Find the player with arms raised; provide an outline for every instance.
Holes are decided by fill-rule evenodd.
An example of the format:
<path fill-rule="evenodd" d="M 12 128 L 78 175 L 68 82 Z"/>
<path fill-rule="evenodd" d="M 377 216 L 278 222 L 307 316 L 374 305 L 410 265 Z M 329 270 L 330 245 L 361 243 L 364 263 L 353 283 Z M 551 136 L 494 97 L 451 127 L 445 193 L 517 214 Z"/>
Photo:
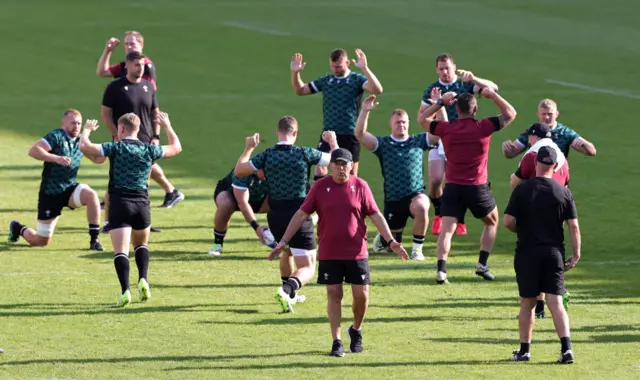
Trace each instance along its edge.
<path fill-rule="evenodd" d="M 306 65 L 301 54 L 297 53 L 291 58 L 292 87 L 295 94 L 299 96 L 309 95 L 322 92 L 323 96 L 323 131 L 335 131 L 339 147 L 349 150 L 353 158 L 352 174 L 357 176 L 360 151 L 360 144 L 356 138 L 354 132 L 364 90 L 375 95 L 382 93 L 383 89 L 379 81 L 369 68 L 367 58 L 364 52 L 358 48 L 355 52 L 358 60 L 351 60 L 357 68 L 361 70 L 363 74 L 351 72 L 349 68 L 350 62 L 345 49 L 334 49 L 330 55 L 330 65 L 332 73 L 326 75 L 308 83 L 302 81 L 300 73 Z M 318 179 L 327 175 L 327 167 L 316 166 L 314 179 Z M 323 152 L 329 152 L 331 147 L 321 138 L 317 148 Z"/>

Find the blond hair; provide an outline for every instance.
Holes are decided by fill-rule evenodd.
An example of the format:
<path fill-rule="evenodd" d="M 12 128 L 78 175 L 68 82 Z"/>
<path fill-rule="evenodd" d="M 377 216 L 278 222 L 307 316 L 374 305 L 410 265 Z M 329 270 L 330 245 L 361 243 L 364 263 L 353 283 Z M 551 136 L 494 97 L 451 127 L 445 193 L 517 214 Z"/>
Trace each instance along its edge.
<path fill-rule="evenodd" d="M 407 115 L 408 117 L 408 113 L 403 109 L 401 109 L 397 108 L 399 109 L 395 109 L 391 112 L 391 116 L 395 116 L 396 115 L 400 116 Z"/>
<path fill-rule="evenodd" d="M 133 132 L 139 129 L 140 125 L 140 119 L 136 114 L 132 113 L 128 113 L 123 115 L 118 119 L 118 126 L 122 125 L 124 129 L 128 132 Z"/>
<path fill-rule="evenodd" d="M 144 46 L 144 38 L 140 32 L 136 31 L 127 31 L 124 33 L 124 37 L 131 36 L 135 37 L 137 41 L 138 40 L 140 44 L 140 45 Z"/>
<path fill-rule="evenodd" d="M 551 99 L 544 99 L 539 103 L 538 108 L 544 108 L 549 109 L 553 108 L 557 110 L 557 105 L 555 101 Z"/>
<path fill-rule="evenodd" d="M 75 116 L 82 116 L 80 111 L 76 110 L 78 109 L 68 108 L 70 109 L 65 110 L 63 114 L 63 118 L 69 115 L 69 114 L 73 114 Z"/>

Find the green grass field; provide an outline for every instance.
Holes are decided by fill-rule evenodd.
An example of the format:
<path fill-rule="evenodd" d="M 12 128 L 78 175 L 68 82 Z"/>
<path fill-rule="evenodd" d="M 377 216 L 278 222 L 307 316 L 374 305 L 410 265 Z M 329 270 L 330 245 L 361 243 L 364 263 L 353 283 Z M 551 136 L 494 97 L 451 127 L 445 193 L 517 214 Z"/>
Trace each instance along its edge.
<path fill-rule="evenodd" d="M 621 0 L 601 1 L 589 0 L 381 1 L 206 0 L 110 2 L 56 0 L 0 1 L 0 45 L 4 50 L 0 78 L 0 233 L 6 235 L 9 222 L 15 218 L 34 226 L 41 164 L 26 156 L 30 145 L 59 124 L 61 113 L 67 107 L 79 108 L 86 118 L 98 118 L 102 93 L 108 81 L 94 76 L 95 65 L 108 37 L 137 29 L 146 36 L 146 52 L 157 65 L 160 108 L 169 113 L 185 148 L 181 155 L 162 164 L 169 177 L 188 199 L 173 210 L 153 208 L 153 221 L 165 232 L 152 235 L 150 279 L 154 298 L 147 304 L 134 303 L 124 310 L 114 308 L 119 289 L 107 236 L 102 237 L 107 253 L 89 252 L 84 210 L 63 213 L 52 246 L 40 249 L 0 244 L 0 346 L 6 351 L 0 358 L 0 378 L 126 379 L 130 378 L 231 379 L 366 379 L 512 379 L 516 378 L 629 379 L 640 377 L 639 262 L 636 233 L 640 229 L 636 156 L 640 134 L 636 128 L 640 82 L 635 65 L 640 57 L 638 3 Z M 573 295 L 570 313 L 576 364 L 567 367 L 552 365 L 560 351 L 550 318 L 536 322 L 531 364 L 506 362 L 518 343 L 517 326 L 518 298 L 512 261 L 515 236 L 501 227 L 490 264 L 499 281 L 484 282 L 473 274 L 481 223 L 469 220 L 469 236 L 455 238 L 449 268 L 450 286 L 435 286 L 435 237 L 428 236 L 427 261 L 403 263 L 388 254 L 372 255 L 372 299 L 364 330 L 365 353 L 338 359 L 326 356 L 332 344 L 325 313 L 325 289 L 312 283 L 303 290 L 309 300 L 292 315 L 280 315 L 272 294 L 279 282 L 277 264 L 266 261 L 267 252 L 238 213 L 234 218 L 221 258 L 206 255 L 212 241 L 213 191 L 216 181 L 230 170 L 243 148 L 245 135 L 262 132 L 261 150 L 275 142 L 275 121 L 284 114 L 292 114 L 301 122 L 299 144 L 314 146 L 321 129 L 321 97 L 296 98 L 290 89 L 289 59 L 297 50 L 306 56 L 306 82 L 328 72 L 327 54 L 335 47 L 362 48 L 385 90 L 369 125 L 374 134 L 385 135 L 388 111 L 400 107 L 415 115 L 423 89 L 435 79 L 434 57 L 445 50 L 455 55 L 458 66 L 495 81 L 520 114 L 512 126 L 494 137 L 488 173 L 501 211 L 509 198 L 508 178 L 518 162 L 501 157 L 500 142 L 513 138 L 534 121 L 537 102 L 547 96 L 559 102 L 560 119 L 596 145 L 599 155 L 592 158 L 571 153 L 572 188 L 577 202 L 583 234 L 583 261 L 567 275 L 567 286 Z M 361 171 L 382 205 L 382 181 L 376 157 L 363 151 Z M 85 162 L 78 180 L 104 192 L 108 167 Z M 345 293 L 343 333 L 350 324 L 350 293 Z M 481 116 L 495 114 L 494 105 L 482 99 Z M 152 202 L 159 205 L 164 193 L 155 185 L 151 188 Z M 108 140 L 103 127 L 93 141 Z"/>

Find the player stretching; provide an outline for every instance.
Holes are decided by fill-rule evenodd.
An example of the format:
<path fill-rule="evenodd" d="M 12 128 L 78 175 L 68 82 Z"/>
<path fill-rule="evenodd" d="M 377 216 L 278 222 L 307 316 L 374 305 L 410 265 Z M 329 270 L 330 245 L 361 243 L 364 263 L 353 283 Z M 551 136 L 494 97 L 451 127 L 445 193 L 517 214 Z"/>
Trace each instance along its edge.
<path fill-rule="evenodd" d="M 130 244 L 133 243 L 136 262 L 139 273 L 138 287 L 141 301 L 147 301 L 151 295 L 147 278 L 150 254 L 147 246 L 151 223 L 150 204 L 147 189 L 147 181 L 154 161 L 175 156 L 182 151 L 180 141 L 172 128 L 167 113 L 158 113 L 158 122 L 168 136 L 169 145 L 164 146 L 143 143 L 137 138 L 140 128 L 140 118 L 132 112 L 121 116 L 117 121 L 117 142 L 98 144 L 90 143 L 89 135 L 98 128 L 97 124 L 91 125 L 83 130 L 80 149 L 85 154 L 108 157 L 111 165 L 109 184 L 110 207 L 109 211 L 110 227 L 109 231 L 115 255 L 114 264 L 121 286 L 122 293 L 117 303 L 117 307 L 124 307 L 132 300 L 129 288 L 129 254 Z"/>
<path fill-rule="evenodd" d="M 55 227 L 63 208 L 67 207 L 73 210 L 87 205 L 87 215 L 90 239 L 89 249 L 99 251 L 104 250 L 98 239 L 100 219 L 100 205 L 96 192 L 87 185 L 77 183 L 76 179 L 83 155 L 79 148 L 79 138 L 82 122 L 82 117 L 80 112 L 74 109 L 64 111 L 61 128 L 52 131 L 33 145 L 29 151 L 29 156 L 40 161 L 44 161 L 41 184 L 38 199 L 38 212 L 36 230 L 29 228 L 16 221 L 10 222 L 9 242 L 16 243 L 21 235 L 31 246 L 46 246 L 51 242 Z M 97 163 L 101 163 L 105 160 L 94 155 L 86 155 L 90 160 Z M 86 120 L 85 128 L 97 125 L 97 120 Z"/>
<path fill-rule="evenodd" d="M 415 135 L 409 135 L 409 121 L 407 111 L 398 108 L 392 112 L 389 122 L 391 129 L 391 136 L 377 137 L 367 131 L 369 113 L 379 104 L 375 102 L 375 95 L 370 95 L 364 102 L 358 119 L 355 133 L 361 144 L 368 150 L 372 151 L 379 159 L 384 181 L 384 216 L 397 242 L 401 243 L 403 230 L 409 217 L 414 218 L 413 233 L 413 246 L 411 256 L 412 260 L 425 260 L 422 251 L 428 224 L 429 199 L 425 194 L 423 174 L 423 153 L 428 150 L 430 146 L 427 133 L 422 133 Z M 374 251 L 379 252 L 387 249 L 388 245 L 379 232 L 375 238 L 373 244 Z"/>
<path fill-rule="evenodd" d="M 339 147 L 349 150 L 353 158 L 352 174 L 357 176 L 360 151 L 360 144 L 354 135 L 354 131 L 362 97 L 364 91 L 374 94 L 380 94 L 383 90 L 382 86 L 368 66 L 367 58 L 363 51 L 358 48 L 355 52 L 358 60 L 352 60 L 354 64 L 363 74 L 351 72 L 349 68 L 350 62 L 345 49 L 334 49 L 330 55 L 330 61 L 331 73 L 308 83 L 304 83 L 301 78 L 300 73 L 306 65 L 301 54 L 297 53 L 291 58 L 292 85 L 294 93 L 299 96 L 309 95 L 321 92 L 323 93 L 323 131 L 335 131 Z M 327 175 L 327 168 L 323 166 L 316 166 L 314 179 L 318 179 Z M 323 152 L 330 152 L 330 146 L 321 138 L 317 148 Z"/>
<path fill-rule="evenodd" d="M 281 240 L 292 218 L 304 201 L 309 189 L 309 173 L 312 165 L 328 166 L 330 159 L 330 155 L 315 149 L 294 145 L 298 134 L 298 121 L 289 115 L 279 119 L 277 131 L 278 143 L 252 158 L 251 154 L 259 142 L 259 135 L 255 134 L 246 138 L 245 149 L 235 167 L 236 177 L 243 178 L 263 169 L 269 188 L 269 202 L 270 210 L 267 215 L 269 227 L 277 242 Z M 296 301 L 296 291 L 313 278 L 315 270 L 316 246 L 313 222 L 309 219 L 304 221 L 300 228 L 286 244 L 288 248 L 280 257 L 280 271 L 283 285 L 276 290 L 275 296 L 282 308 L 283 312 L 293 312 L 292 306 Z M 323 134 L 323 140 L 328 143 L 332 151 L 338 148 L 335 133 L 326 130 Z M 291 255 L 297 269 L 292 272 Z"/>
<path fill-rule="evenodd" d="M 425 89 L 418 115 L 436 101 L 431 95 L 433 89 L 438 88 L 442 93 L 453 92 L 459 95 L 465 93 L 473 93 L 484 87 L 488 87 L 497 91 L 498 86 L 489 80 L 476 77 L 472 72 L 465 70 L 458 70 L 453 58 L 450 54 L 445 53 L 436 57 L 436 72 L 439 79 Z M 432 234 L 439 235 L 441 230 L 442 221 L 440 211 L 446 163 L 446 158 L 443 146 L 440 142 L 438 149 L 434 149 L 429 152 L 428 165 L 428 173 L 429 179 L 428 194 L 435 211 L 432 227 Z M 445 106 L 447 118 L 442 121 L 454 122 L 459 118 L 454 104 Z M 463 215 L 456 229 L 456 235 L 466 235 L 467 231 Z M 456 76 L 456 71 L 460 76 Z"/>

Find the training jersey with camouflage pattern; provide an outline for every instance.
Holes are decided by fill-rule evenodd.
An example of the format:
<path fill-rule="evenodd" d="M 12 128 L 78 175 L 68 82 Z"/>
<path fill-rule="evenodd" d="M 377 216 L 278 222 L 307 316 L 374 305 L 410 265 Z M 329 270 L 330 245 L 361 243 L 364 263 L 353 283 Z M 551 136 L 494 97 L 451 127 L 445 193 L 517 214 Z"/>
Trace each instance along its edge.
<path fill-rule="evenodd" d="M 241 178 L 237 178 L 235 174 L 233 169 L 228 176 L 229 177 L 233 187 L 240 189 L 249 191 L 249 202 L 252 203 L 262 202 L 267 195 L 269 190 L 268 185 L 266 181 L 262 181 L 258 176 L 254 174 L 247 177 Z"/>
<path fill-rule="evenodd" d="M 72 185 L 76 184 L 77 173 L 82 160 L 83 155 L 79 148 L 79 138 L 72 138 L 61 128 L 52 131 L 41 139 L 49 146 L 49 153 L 59 156 L 65 156 L 70 158 L 71 162 L 69 166 L 63 166 L 56 163 L 49 162 L 45 162 L 43 166 L 42 179 L 40 189 L 40 193 L 47 195 L 57 195 L 61 194 Z"/>
<path fill-rule="evenodd" d="M 558 122 L 555 127 L 551 130 L 551 138 L 553 142 L 557 145 L 566 157 L 568 157 L 569 152 L 571 145 L 575 139 L 579 138 L 581 136 L 579 134 L 570 128 Z M 525 148 L 529 148 L 527 129 L 517 139 L 518 142 L 525 146 Z"/>
<path fill-rule="evenodd" d="M 377 147 L 373 152 L 379 159 L 384 181 L 384 195 L 385 201 L 397 201 L 425 190 L 423 175 L 423 152 L 430 148 L 426 132 L 420 134 L 409 136 L 407 140 L 401 141 L 395 139 L 391 136 L 377 137 Z"/>
<path fill-rule="evenodd" d="M 469 82 L 463 82 L 459 79 L 449 84 L 445 84 L 438 80 L 427 87 L 424 92 L 422 99 L 422 104 L 427 104 L 428 106 L 427 100 L 430 99 L 432 88 L 439 88 L 444 95 L 447 92 L 454 92 L 459 95 L 465 93 L 474 93 L 474 84 Z M 458 114 L 456 110 L 456 106 L 454 102 L 454 104 L 446 106 L 445 107 L 448 117 L 448 121 L 452 122 L 458 119 Z"/>
<path fill-rule="evenodd" d="M 162 158 L 164 154 L 162 146 L 151 144 L 146 144 L 136 139 L 124 139 L 120 141 L 111 143 L 103 143 L 101 146 L 103 156 L 110 158 L 110 166 L 109 193 L 145 193 L 147 189 L 147 184 L 152 165 L 154 161 Z"/>
<path fill-rule="evenodd" d="M 309 181 L 310 175 L 310 169 L 312 165 L 316 165 L 323 161 L 323 153 L 313 148 L 303 147 L 287 144 L 278 144 L 278 145 L 268 148 L 251 159 L 250 163 L 255 170 L 263 170 L 267 181 L 270 198 L 271 201 L 280 201 L 301 200 L 305 198 L 310 187 Z"/>
<path fill-rule="evenodd" d="M 312 93 L 323 92 L 323 130 L 330 130 L 339 135 L 354 135 L 355 128 L 365 84 L 368 79 L 362 74 L 353 72 L 349 72 L 345 76 L 339 77 L 335 75 L 331 74 L 326 75 L 311 82 L 309 86 Z"/>

